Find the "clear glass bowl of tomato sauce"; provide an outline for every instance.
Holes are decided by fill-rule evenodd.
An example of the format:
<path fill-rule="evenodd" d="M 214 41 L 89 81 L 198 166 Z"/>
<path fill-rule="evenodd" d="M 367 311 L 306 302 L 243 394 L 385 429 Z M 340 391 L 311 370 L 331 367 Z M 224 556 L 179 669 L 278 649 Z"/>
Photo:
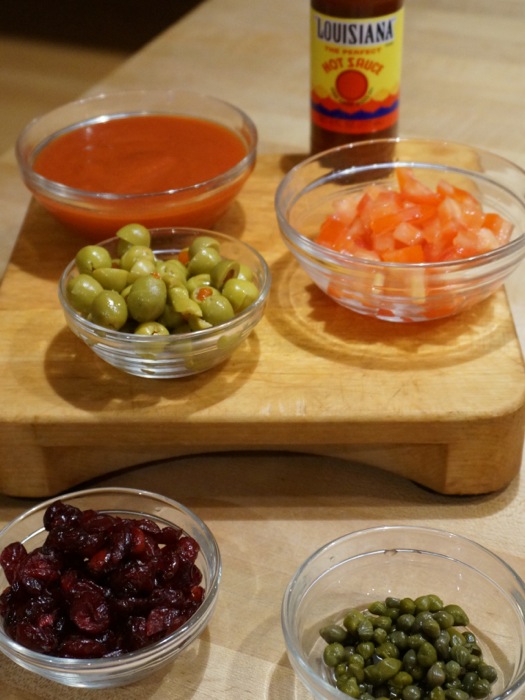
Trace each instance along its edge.
<path fill-rule="evenodd" d="M 7 633 L 5 617 L 0 620 L 0 651 L 17 664 L 25 669 L 62 685 L 82 688 L 99 689 L 126 685 L 149 675 L 171 663 L 180 655 L 176 663 L 184 663 L 184 651 L 190 644 L 194 644 L 208 625 L 216 607 L 222 571 L 220 550 L 213 534 L 199 516 L 182 504 L 159 494 L 137 489 L 108 487 L 83 490 L 47 500 L 23 513 L 4 527 L 0 533 L 0 551 L 15 542 L 22 543 L 29 553 L 41 547 L 49 534 L 44 525 L 44 516 L 49 506 L 59 500 L 90 516 L 96 511 L 102 518 L 106 515 L 142 523 L 145 532 L 170 528 L 181 529 L 180 537 L 192 538 L 198 545 L 198 553 L 194 563 L 202 575 L 200 585 L 204 590 L 204 596 L 198 608 L 178 629 L 149 644 L 128 653 L 110 655 L 99 658 L 78 658 L 42 653 L 17 642 Z M 40 584 L 45 592 L 52 585 L 46 583 L 45 570 L 40 582 L 37 568 L 32 565 L 36 572 L 33 581 L 34 613 L 40 601 L 35 588 Z M 145 593 L 125 595 L 131 604 L 129 615 L 133 615 L 133 600 L 148 597 Z M 0 568 L 0 588 L 3 593 L 9 584 L 5 574 Z M 101 518 L 97 517 L 99 524 L 88 527 L 92 535 L 100 527 Z M 106 631 L 91 635 L 104 640 Z M 106 586 L 103 578 L 99 578 L 98 585 Z M 127 566 L 132 559 L 123 559 Z M 66 573 L 60 581 L 64 580 L 70 575 Z"/>
<path fill-rule="evenodd" d="M 136 220 L 147 227 L 180 226 L 212 227 L 233 202 L 255 165 L 258 131 L 249 116 L 235 106 L 216 98 L 190 91 L 148 91 L 144 90 L 95 95 L 63 105 L 31 121 L 20 134 L 16 146 L 16 156 L 23 181 L 39 203 L 67 228 L 95 242 L 109 238 L 120 226 Z"/>
<path fill-rule="evenodd" d="M 484 300 L 496 291 L 525 257 L 525 170 L 499 155 L 464 144 L 432 140 L 399 138 L 363 142 L 334 148 L 306 159 L 286 173 L 277 190 L 275 200 L 276 214 L 284 242 L 306 273 L 320 289 L 340 305 L 360 314 L 398 323 L 428 321 L 453 316 Z M 481 249 L 473 232 L 483 238 L 502 237 L 492 249 Z M 382 200 L 385 209 L 369 207 L 366 198 L 376 204 Z M 448 245 L 452 239 L 462 246 L 460 252 Z M 396 237 L 406 238 L 406 245 L 401 245 Z M 407 213 L 409 207 L 414 217 L 411 221 Z M 395 234 L 388 227 L 394 224 Z M 421 226 L 416 231 L 419 216 Z"/>

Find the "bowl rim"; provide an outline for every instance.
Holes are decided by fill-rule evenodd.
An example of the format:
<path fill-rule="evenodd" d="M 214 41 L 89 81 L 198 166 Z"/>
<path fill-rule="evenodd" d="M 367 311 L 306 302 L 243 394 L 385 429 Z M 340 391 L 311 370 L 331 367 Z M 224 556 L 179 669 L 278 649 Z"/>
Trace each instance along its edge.
<path fill-rule="evenodd" d="M 32 119 L 22 130 L 18 136 L 15 145 L 15 153 L 18 164 L 24 178 L 41 196 L 54 197 L 61 199 L 76 199 L 91 200 L 95 202 L 115 202 L 144 201 L 152 198 L 186 194 L 200 196 L 205 196 L 207 192 L 214 191 L 229 185 L 255 164 L 258 144 L 258 132 L 255 124 L 249 115 L 240 108 L 225 100 L 203 93 L 182 89 L 174 90 L 134 90 L 99 93 L 66 103 Z M 134 96 L 139 97 L 175 98 L 181 96 L 209 101 L 229 110 L 240 118 L 249 138 L 246 141 L 246 155 L 232 167 L 216 176 L 184 187 L 145 193 L 123 193 L 97 192 L 75 188 L 47 178 L 34 171 L 26 153 L 25 142 L 31 131 L 46 119 L 71 107 L 77 107 L 122 97 L 128 99 Z M 109 118 L 121 118 L 165 113 L 176 116 L 176 112 L 139 108 L 134 111 L 123 110 L 88 118 L 57 130 L 43 140 L 48 141 L 83 125 L 103 122 Z M 41 141 L 29 151 L 31 155 L 42 145 Z M 216 122 L 210 117 L 198 116 L 202 120 Z"/>
<path fill-rule="evenodd" d="M 402 137 L 360 141 L 341 145 L 312 155 L 293 166 L 283 177 L 277 187 L 274 198 L 274 207 L 282 236 L 287 246 L 294 251 L 299 247 L 300 255 L 306 255 L 321 264 L 335 265 L 348 270 L 353 267 L 376 268 L 404 271 L 425 270 L 437 270 L 471 268 L 474 263 L 482 266 L 502 257 L 511 256 L 521 251 L 525 256 L 525 229 L 516 238 L 493 250 L 478 255 L 456 260 L 431 262 L 411 263 L 388 262 L 379 260 L 372 260 L 339 252 L 318 244 L 312 239 L 304 235 L 289 224 L 282 205 L 286 190 L 298 172 L 314 162 L 343 151 L 353 151 L 369 146 L 401 144 L 442 145 L 446 147 L 467 149 L 496 160 L 517 172 L 525 179 L 525 169 L 509 159 L 491 151 L 457 141 L 434 139 Z M 525 213 L 525 195 L 521 198 L 504 185 L 483 174 L 460 167 L 429 163 L 415 158 L 409 161 L 386 161 L 362 166 L 350 166 L 339 173 L 349 174 L 382 169 L 388 165 L 394 168 L 407 167 L 422 167 L 468 175 L 472 178 L 489 182 L 508 193 L 521 207 Z M 302 188 L 288 204 L 289 210 L 305 192 L 315 189 L 317 182 L 337 178 L 332 172 L 332 176 L 324 176 Z"/>
<path fill-rule="evenodd" d="M 402 535 L 416 532 L 421 534 L 446 538 L 474 549 L 495 562 L 507 572 L 523 592 L 525 592 L 525 580 L 500 556 L 488 548 L 469 537 L 439 528 L 416 525 L 405 525 L 395 524 L 374 526 L 349 532 L 334 539 L 320 546 L 302 562 L 293 574 L 286 587 L 282 598 L 281 609 L 281 628 L 288 653 L 293 655 L 294 662 L 301 670 L 302 674 L 320 686 L 329 694 L 325 697 L 339 697 L 339 691 L 316 673 L 304 659 L 302 653 L 295 644 L 293 632 L 290 628 L 289 622 L 291 617 L 290 610 L 291 605 L 290 600 L 301 577 L 310 565 L 318 558 L 330 550 L 350 540 L 354 540 L 367 535 L 380 535 L 386 532 L 398 532 Z M 525 673 L 511 686 L 496 696 L 491 696 L 492 700 L 502 700 L 525 686 Z M 415 551 L 414 547 L 402 545 L 398 547 L 382 548 L 378 545 L 375 549 L 365 552 L 375 554 L 390 551 Z M 430 548 L 423 550 L 416 550 L 424 553 L 432 553 Z M 326 571 L 319 575 L 318 579 L 325 575 Z"/>
<path fill-rule="evenodd" d="M 146 490 L 126 487 L 97 487 L 65 493 L 43 501 L 25 511 L 5 525 L 0 531 L 0 538 L 6 535 L 8 530 L 39 511 L 44 512 L 47 507 L 58 500 L 103 494 L 128 494 L 135 497 L 149 497 L 177 510 L 188 516 L 201 531 L 212 551 L 215 567 L 210 567 L 210 579 L 203 602 L 185 624 L 159 641 L 135 651 L 116 657 L 109 657 L 82 659 L 53 656 L 32 650 L 20 644 L 7 635 L 0 624 L 0 651 L 14 660 L 22 659 L 28 663 L 35 664 L 41 669 L 48 669 L 60 673 L 98 673 L 105 670 L 126 676 L 135 669 L 125 664 L 142 667 L 143 663 L 154 662 L 163 658 L 166 647 L 170 647 L 179 640 L 193 641 L 192 630 L 196 627 L 199 635 L 207 619 L 212 613 L 217 601 L 220 582 L 222 577 L 222 559 L 217 540 L 205 522 L 193 511 L 181 503 L 161 494 Z"/>
<path fill-rule="evenodd" d="M 89 321 L 72 307 L 67 299 L 66 288 L 68 278 L 75 266 L 75 260 L 70 261 L 62 273 L 58 285 L 58 292 L 59 300 L 65 313 L 71 317 L 75 323 L 85 331 L 102 339 L 118 343 L 146 345 L 153 344 L 158 345 L 159 341 L 174 344 L 184 344 L 191 340 L 195 342 L 213 339 L 220 333 L 231 331 L 245 323 L 249 318 L 258 316 L 258 312 L 264 307 L 270 292 L 272 277 L 270 268 L 264 257 L 251 245 L 240 239 L 218 231 L 213 231 L 191 227 L 174 226 L 168 227 L 150 228 L 150 234 L 166 236 L 181 234 L 205 235 L 215 237 L 225 242 L 236 243 L 256 257 L 261 269 L 261 285 L 257 299 L 231 319 L 217 326 L 183 333 L 158 336 L 144 336 L 106 328 Z M 94 244 L 100 247 L 117 241 L 119 237 L 113 237 Z"/>

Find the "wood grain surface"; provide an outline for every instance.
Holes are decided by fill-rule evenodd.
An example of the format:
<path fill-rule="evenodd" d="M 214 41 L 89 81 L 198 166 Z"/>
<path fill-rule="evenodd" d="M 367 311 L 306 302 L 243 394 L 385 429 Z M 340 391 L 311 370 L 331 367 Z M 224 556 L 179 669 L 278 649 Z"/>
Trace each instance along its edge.
<path fill-rule="evenodd" d="M 264 155 L 237 201 L 216 227 L 252 244 L 266 257 L 272 272 L 272 290 L 263 322 L 227 362 L 214 370 L 182 380 L 154 380 L 128 376 L 103 362 L 66 328 L 57 297 L 57 280 L 81 243 L 32 202 L 0 292 L 0 321 L 4 330 L 0 342 L 0 385 L 2 395 L 11 398 L 0 405 L 0 437 L 4 457 L 0 466 L 0 489 L 7 494 L 32 497 L 50 495 L 125 466 L 172 456 L 213 451 L 265 449 L 343 456 L 386 468 L 444 494 L 487 493 L 508 484 L 520 466 L 525 410 L 525 374 L 510 312 L 503 291 L 456 318 L 421 324 L 392 324 L 360 316 L 336 305 L 309 281 L 280 239 L 273 206 L 275 188 L 295 156 Z"/>

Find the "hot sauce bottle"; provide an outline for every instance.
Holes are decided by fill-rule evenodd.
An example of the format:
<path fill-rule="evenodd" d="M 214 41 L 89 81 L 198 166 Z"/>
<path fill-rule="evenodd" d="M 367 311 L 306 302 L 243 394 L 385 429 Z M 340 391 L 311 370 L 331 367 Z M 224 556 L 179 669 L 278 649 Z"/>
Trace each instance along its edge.
<path fill-rule="evenodd" d="M 311 0 L 311 152 L 315 153 L 336 146 L 357 141 L 393 137 L 397 135 L 399 107 L 403 34 L 403 0 Z"/>

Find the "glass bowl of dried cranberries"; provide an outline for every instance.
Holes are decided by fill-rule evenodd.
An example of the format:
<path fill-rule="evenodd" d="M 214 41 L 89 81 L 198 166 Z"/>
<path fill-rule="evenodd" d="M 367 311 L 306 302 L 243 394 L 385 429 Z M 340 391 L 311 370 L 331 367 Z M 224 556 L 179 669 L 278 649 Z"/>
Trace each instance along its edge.
<path fill-rule="evenodd" d="M 216 605 L 221 574 L 221 556 L 216 540 L 206 524 L 188 508 L 164 496 L 140 490 L 121 488 L 98 488 L 76 492 L 43 502 L 18 517 L 0 531 L 0 650 L 15 663 L 46 678 L 67 686 L 91 688 L 102 688 L 126 685 L 154 672 L 169 663 L 201 634 L 209 622 Z"/>

